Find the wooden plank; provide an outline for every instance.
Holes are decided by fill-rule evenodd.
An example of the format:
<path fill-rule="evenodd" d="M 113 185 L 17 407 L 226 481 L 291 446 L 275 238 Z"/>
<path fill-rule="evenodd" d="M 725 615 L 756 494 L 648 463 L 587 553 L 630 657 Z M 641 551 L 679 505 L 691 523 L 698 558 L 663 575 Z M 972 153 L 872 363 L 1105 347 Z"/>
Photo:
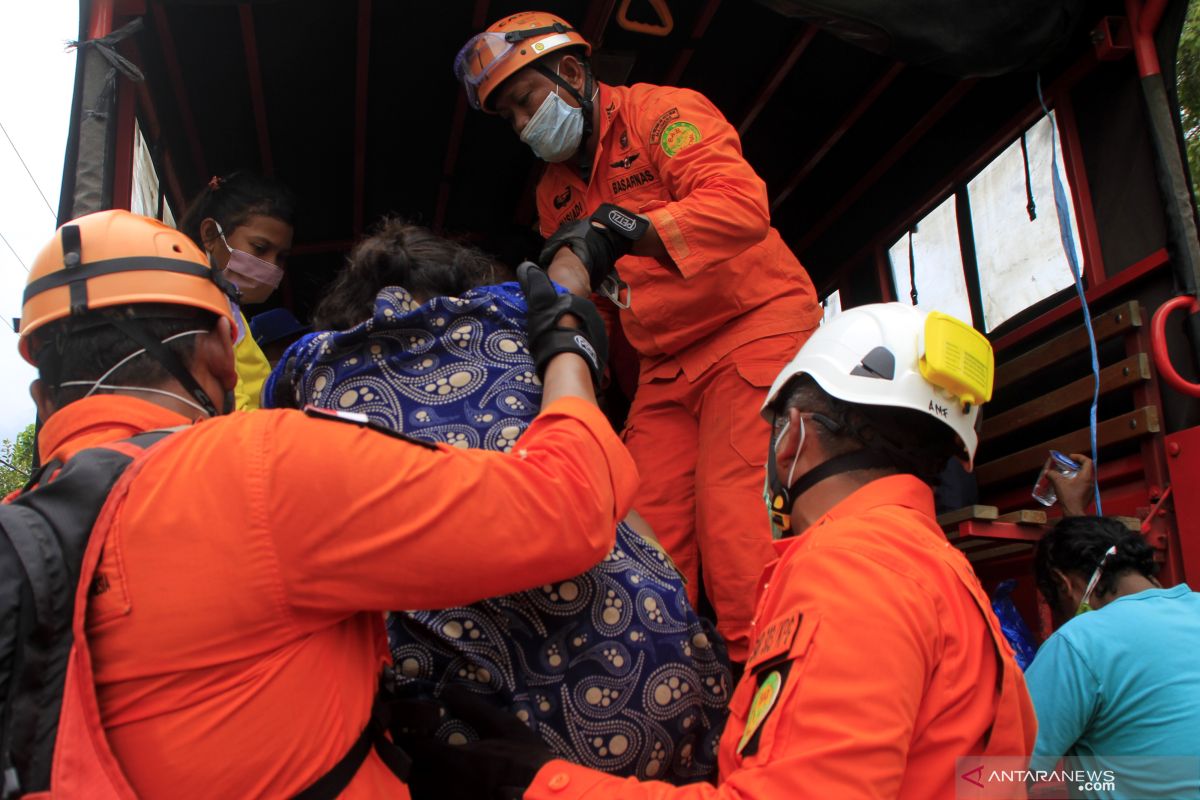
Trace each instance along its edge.
<path fill-rule="evenodd" d="M 953 545 L 960 550 L 965 552 L 977 548 L 992 546 L 996 544 L 995 540 L 973 537 L 965 537 L 952 540 Z"/>
<path fill-rule="evenodd" d="M 974 550 L 966 554 L 969 562 L 974 563 L 1003 556 L 1010 555 L 1032 550 L 1033 544 L 1019 543 L 1004 544 L 993 548 Z"/>
<path fill-rule="evenodd" d="M 1083 428 L 976 467 L 974 471 L 980 487 L 990 485 L 1026 473 L 1031 487 L 1038 472 L 1045 461 L 1051 448 L 1066 452 L 1086 452 L 1090 446 L 1089 428 Z M 1102 447 L 1158 432 L 1160 427 L 1157 407 L 1146 406 L 1100 423 L 1097 432 L 1098 446 Z"/>
<path fill-rule="evenodd" d="M 988 441 L 1035 423 L 1047 419 L 1064 410 L 1090 402 L 1093 396 L 1094 378 L 1090 374 L 1080 379 L 991 418 L 984 417 L 981 441 Z M 1150 379 L 1149 357 L 1143 353 L 1137 353 L 1100 371 L 1100 391 L 1101 395 Z"/>
<path fill-rule="evenodd" d="M 1142 522 L 1138 517 L 1122 516 L 1115 516 L 1110 518 L 1112 518 L 1122 523 L 1131 531 L 1140 533 L 1142 528 Z"/>
<path fill-rule="evenodd" d="M 1047 516 L 1046 512 L 1042 510 L 1026 509 L 1021 509 L 1001 515 L 995 520 L 998 522 L 1008 522 L 1021 525 L 1044 525 L 1047 521 Z"/>
<path fill-rule="evenodd" d="M 947 538 L 956 544 L 966 540 L 979 540 L 992 545 L 998 541 L 1023 542 L 1038 542 L 1043 536 L 1047 526 L 1036 524 L 1020 524 L 1013 522 L 1002 522 L 998 520 L 968 520 L 959 524 L 958 528 L 947 534 Z"/>
<path fill-rule="evenodd" d="M 995 520 L 998 515 L 998 510 L 995 506 L 977 505 L 971 505 L 938 515 L 937 520 L 939 526 L 945 528 L 967 520 L 976 519 L 982 519 Z"/>
<path fill-rule="evenodd" d="M 1050 366 L 1088 348 L 1088 339 L 1085 327 L 1081 325 L 998 366 L 994 383 L 1001 388 L 1018 379 Z M 1093 328 L 1097 342 L 1104 341 L 1143 324 L 1140 304 L 1135 301 L 1130 301 L 1110 311 L 1093 318 Z"/>

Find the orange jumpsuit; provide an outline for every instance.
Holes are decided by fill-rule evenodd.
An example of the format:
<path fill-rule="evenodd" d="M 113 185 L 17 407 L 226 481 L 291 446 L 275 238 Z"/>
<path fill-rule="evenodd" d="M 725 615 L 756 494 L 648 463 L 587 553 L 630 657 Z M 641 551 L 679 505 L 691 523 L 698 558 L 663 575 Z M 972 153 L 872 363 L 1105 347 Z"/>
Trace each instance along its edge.
<path fill-rule="evenodd" d="M 609 202 L 649 217 L 671 260 L 628 256 L 617 262 L 618 273 L 631 288 L 631 308 L 619 311 L 623 331 L 640 356 L 639 380 L 624 437 L 643 478 L 636 504 L 687 579 L 693 604 L 697 599 L 699 571 L 734 660 L 745 660 L 755 581 L 772 554 L 766 517 L 747 526 L 745 509 L 761 503 L 768 425 L 755 413 L 773 379 L 820 321 L 820 306 L 807 273 L 770 224 L 766 185 L 743 158 L 738 133 L 706 98 L 691 90 L 642 84 L 622 87 L 599 85 L 600 126 L 591 179 L 586 187 L 569 163 L 549 165 L 536 191 L 543 236 Z"/>
<path fill-rule="evenodd" d="M 758 602 L 753 653 L 731 702 L 731 714 L 719 747 L 719 784 L 681 787 L 616 778 L 557 760 L 544 766 L 525 795 L 526 800 L 637 798 L 648 800 L 752 799 L 953 798 L 962 781 L 955 760 L 968 755 L 1030 755 L 1036 736 L 1036 721 L 1024 681 L 983 591 L 963 554 L 949 545 L 936 523 L 932 491 L 911 475 L 881 477 L 844 499 L 798 538 L 775 543 L 779 558 L 763 574 Z"/>
<path fill-rule="evenodd" d="M 580 573 L 599 561 L 612 548 L 614 528 L 630 506 L 637 477 L 631 460 L 599 410 L 581 400 L 563 399 L 545 408 L 510 454 L 422 446 L 353 425 L 312 419 L 294 411 L 257 411 L 208 420 L 165 439 L 133 466 L 126 493 L 114 495 L 95 529 L 106 537 L 87 603 L 86 632 L 103 726 L 111 749 L 138 798 L 285 797 L 295 794 L 336 763 L 360 734 L 368 718 L 381 665 L 389 659 L 382 610 L 452 607 Z M 107 395 L 74 402 L 51 416 L 40 435 L 43 461 L 148 430 L 187 424 L 184 418 L 140 399 Z M 343 795 L 348 798 L 408 797 L 407 790 L 372 751 Z M 56 755 L 55 774 L 70 778 L 70 769 Z"/>

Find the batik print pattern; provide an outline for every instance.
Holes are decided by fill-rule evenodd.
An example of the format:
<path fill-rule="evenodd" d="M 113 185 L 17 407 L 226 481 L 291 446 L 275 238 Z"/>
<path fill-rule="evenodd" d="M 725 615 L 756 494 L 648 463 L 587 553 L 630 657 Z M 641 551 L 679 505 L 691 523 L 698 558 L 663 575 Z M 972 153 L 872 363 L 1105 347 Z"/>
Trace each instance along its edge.
<path fill-rule="evenodd" d="M 388 628 L 397 672 L 406 679 L 431 684 L 436 693 L 450 683 L 465 684 L 508 708 L 540 734 L 557 756 L 617 775 L 684 783 L 715 776 L 717 744 L 724 722 L 731 683 L 724 646 L 708 622 L 699 618 L 688 603 L 681 579 L 664 552 L 621 523 L 614 548 L 594 569 L 574 578 L 460 608 L 392 614 Z M 312 334 L 293 345 L 268 383 L 264 397 L 290 396 L 296 403 L 358 412 L 407 435 L 460 447 L 509 451 L 540 408 L 542 389 L 526 344 L 524 299 L 516 284 L 502 284 L 417 304 L 405 290 L 394 286 L 379 293 L 373 318 L 348 331 Z M 447 718 L 436 735 L 457 743 L 477 738 L 474 730 L 459 720 Z"/>

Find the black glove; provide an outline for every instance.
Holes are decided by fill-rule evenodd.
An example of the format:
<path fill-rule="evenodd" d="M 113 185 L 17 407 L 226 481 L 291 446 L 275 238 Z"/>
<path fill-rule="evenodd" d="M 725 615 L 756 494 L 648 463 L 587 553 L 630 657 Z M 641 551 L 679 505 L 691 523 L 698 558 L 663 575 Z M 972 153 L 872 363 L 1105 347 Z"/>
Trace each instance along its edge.
<path fill-rule="evenodd" d="M 589 300 L 570 294 L 558 294 L 545 272 L 530 262 L 525 262 L 517 267 L 517 276 L 526 297 L 528 308 L 527 328 L 530 348 L 539 376 L 544 375 L 545 367 L 551 358 L 559 353 L 570 352 L 580 355 L 588 364 L 596 387 L 600 386 L 608 354 L 607 336 L 601 319 L 593 304 Z M 559 322 L 564 314 L 572 314 L 580 320 L 582 328 L 576 329 L 559 326 Z"/>
<path fill-rule="evenodd" d="M 541 768 L 555 757 L 543 740 L 509 711 L 495 706 L 463 686 L 450 684 L 440 697 L 451 715 L 473 727 L 483 739 L 459 745 L 446 744 L 427 736 L 396 735 L 396 742 L 414 759 L 407 785 L 414 800 L 515 800 L 521 797 Z"/>
<path fill-rule="evenodd" d="M 627 253 L 631 244 L 616 236 L 606 228 L 593 225 L 590 220 L 580 219 L 563 225 L 547 239 L 539 257 L 539 263 L 544 269 L 549 267 L 555 256 L 562 247 L 569 247 L 588 270 L 590 288 L 594 291 L 612 271 L 617 258 Z"/>

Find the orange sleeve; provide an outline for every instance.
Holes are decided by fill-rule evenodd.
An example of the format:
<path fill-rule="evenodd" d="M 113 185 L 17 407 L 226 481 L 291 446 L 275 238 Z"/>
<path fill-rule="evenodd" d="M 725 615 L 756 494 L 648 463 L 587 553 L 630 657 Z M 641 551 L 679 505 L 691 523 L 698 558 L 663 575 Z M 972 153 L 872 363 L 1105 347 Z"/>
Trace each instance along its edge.
<path fill-rule="evenodd" d="M 616 524 L 629 510 L 638 478 L 632 460 L 602 414 L 593 404 L 567 397 L 544 408 L 509 454 L 438 446 L 432 449 L 358 426 L 308 418 L 296 412 L 270 412 L 275 419 L 262 428 L 262 445 L 246 454 L 251 481 L 257 468 L 261 483 L 248 487 L 250 500 L 264 516 L 249 523 L 265 525 L 271 534 L 287 601 L 294 608 L 332 611 L 423 609 L 457 606 L 577 575 L 600 561 L 613 545 Z"/>
<path fill-rule="evenodd" d="M 547 176 L 543 174 L 537 185 L 535 192 L 536 207 L 538 216 L 537 222 L 541 238 L 546 239 L 556 231 L 552 226 L 554 219 L 552 204 L 552 193 L 545 188 Z"/>
<path fill-rule="evenodd" d="M 703 96 L 691 90 L 662 88 L 652 92 L 638 109 L 639 133 L 647 142 L 647 151 L 673 200 L 656 200 L 636 210 L 649 218 L 680 273 L 686 278 L 715 264 L 729 260 L 765 238 L 769 230 L 770 218 L 766 185 L 744 158 L 738 134 L 717 108 Z"/>
<path fill-rule="evenodd" d="M 717 788 L 704 784 L 676 787 L 664 783 L 615 778 L 555 760 L 543 768 L 525 795 L 526 800 L 567 800 L 618 797 L 634 800 L 776 800 L 780 798 L 868 798 L 895 797 L 900 788 L 920 702 L 938 657 L 939 626 L 933 600 L 915 581 L 858 552 L 838 547 L 823 547 L 796 554 L 784 572 L 772 576 L 772 586 L 781 586 L 774 609 L 795 609 L 806 616 L 791 652 L 790 667 L 775 705 L 762 724 L 757 753 L 743 758 L 732 753 L 745 728 L 747 700 L 754 687 L 742 685 L 764 674 L 748 672 L 739 687 L 721 744 L 723 780 Z M 814 625 L 808 639 L 803 625 Z"/>

